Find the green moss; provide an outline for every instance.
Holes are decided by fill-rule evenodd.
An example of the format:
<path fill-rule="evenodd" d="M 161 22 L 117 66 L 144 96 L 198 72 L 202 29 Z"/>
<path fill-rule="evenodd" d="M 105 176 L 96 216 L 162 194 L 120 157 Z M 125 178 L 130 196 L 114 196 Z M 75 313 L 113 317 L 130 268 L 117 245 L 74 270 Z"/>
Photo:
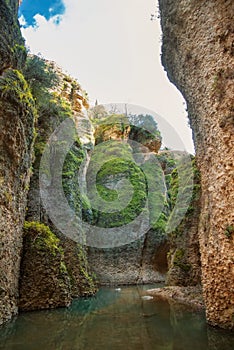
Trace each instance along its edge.
<path fill-rule="evenodd" d="M 187 210 L 186 216 L 187 215 L 189 215 L 193 213 L 194 209 L 194 205 L 197 206 L 196 201 L 199 200 L 200 196 L 200 173 L 196 165 L 196 162 L 194 157 L 192 160 L 193 173 L 191 175 L 190 169 L 183 166 L 183 163 L 178 170 L 178 168 L 174 169 L 171 174 L 168 192 L 170 208 L 171 208 L 172 210 L 176 203 L 178 195 L 179 183 L 179 178 L 178 174 L 181 173 L 181 177 L 185 178 L 189 176 L 193 176 L 193 184 L 188 186 L 185 186 L 179 190 L 181 190 L 181 197 L 192 191 L 192 196 L 190 204 Z M 183 208 L 180 209 L 183 211 Z"/>
<path fill-rule="evenodd" d="M 228 225 L 226 228 L 224 234 L 225 232 L 226 237 L 230 239 L 232 236 L 234 232 L 234 225 Z"/>
<path fill-rule="evenodd" d="M 34 123 L 37 117 L 37 111 L 35 107 L 35 103 L 27 83 L 22 74 L 18 70 L 8 69 L 0 77 L 0 108 L 6 111 L 6 117 L 11 118 L 15 115 L 20 118 L 23 124 L 28 126 L 25 129 L 25 135 L 28 148 L 29 150 L 34 140 L 35 140 L 34 129 L 33 130 Z"/>
<path fill-rule="evenodd" d="M 4 75 L 0 77 L 0 95 L 2 99 L 6 99 L 14 104 L 20 105 L 24 108 L 33 110 L 36 115 L 36 111 L 33 97 L 27 83 L 22 74 L 18 70 L 8 69 L 4 74 Z"/>
<path fill-rule="evenodd" d="M 5 199 L 5 201 L 7 204 L 11 204 L 11 203 L 13 199 L 12 194 L 7 191 L 6 189 L 3 194 Z"/>
<path fill-rule="evenodd" d="M 180 249 L 178 248 L 175 252 L 173 259 L 173 265 L 178 267 L 182 269 L 184 272 L 188 272 L 191 268 L 191 265 L 187 263 L 184 262 L 185 257 L 185 253 L 184 249 Z"/>
<path fill-rule="evenodd" d="M 175 264 L 181 261 L 185 254 L 184 249 L 177 249 L 174 256 L 174 262 Z"/>
<path fill-rule="evenodd" d="M 165 189 L 166 191 L 165 185 L 163 179 L 163 172 L 161 166 L 154 162 L 153 168 L 151 162 L 146 162 L 143 166 L 144 173 L 147 174 L 147 188 L 149 207 L 150 221 L 151 227 L 155 229 L 159 229 L 162 233 L 165 228 L 167 219 L 166 214 L 168 210 L 167 207 L 167 203 L 165 195 Z"/>
<path fill-rule="evenodd" d="M 34 55 L 28 55 L 25 66 L 23 70 L 23 73 L 31 89 L 33 95 L 36 100 L 39 106 L 42 99 L 43 100 L 46 92 L 47 94 L 49 88 L 55 87 L 58 83 L 58 79 L 57 75 L 52 68 L 48 66 L 48 65 L 44 59 L 38 56 Z"/>
<path fill-rule="evenodd" d="M 88 293 L 92 293 L 96 291 L 95 280 L 95 275 L 90 273 L 87 258 L 87 256 L 83 246 L 79 244 L 77 244 L 78 250 L 78 255 L 77 253 L 78 259 L 78 264 L 81 276 L 83 278 L 83 282 L 86 286 L 86 292 Z"/>
<path fill-rule="evenodd" d="M 143 144 L 146 142 L 153 140 L 157 140 L 161 143 L 161 134 L 159 130 L 158 131 L 158 126 L 154 118 L 150 115 L 145 115 L 139 114 L 141 115 L 130 115 L 129 118 L 129 122 L 131 126 L 130 137 L 132 139 Z"/>
<path fill-rule="evenodd" d="M 78 137 L 75 137 L 75 141 L 72 146 L 70 150 L 67 154 L 64 162 L 63 169 L 62 178 L 62 182 L 64 193 L 66 197 L 71 208 L 73 208 L 76 213 L 80 216 L 82 215 L 82 203 L 79 185 L 78 180 L 79 167 L 84 158 L 85 155 L 81 145 Z"/>
<path fill-rule="evenodd" d="M 54 256 L 59 253 L 59 254 L 63 254 L 63 250 L 62 249 L 59 245 L 60 241 L 50 229 L 49 227 L 39 222 L 29 222 L 25 221 L 24 226 L 24 235 L 30 237 L 32 241 L 34 246 L 40 251 L 47 251 L 51 252 Z"/>
<path fill-rule="evenodd" d="M 11 49 L 12 54 L 15 59 L 20 67 L 23 67 L 25 60 L 27 56 L 27 51 L 24 45 L 16 43 L 15 43 L 13 47 Z"/>
<path fill-rule="evenodd" d="M 97 175 L 96 182 L 99 195 L 108 202 L 115 200 L 118 196 L 117 190 L 110 189 L 106 186 L 106 182 L 110 177 L 112 182 L 116 180 L 117 182 L 123 178 L 129 182 L 133 191 L 132 198 L 129 198 L 129 185 L 126 183 L 126 189 L 122 186 L 120 190 L 122 200 L 116 203 L 116 212 L 112 213 L 100 212 L 96 213 L 98 220 L 97 224 L 101 227 L 114 227 L 121 226 L 130 222 L 137 216 L 140 214 L 144 207 L 147 196 L 147 186 L 145 176 L 141 169 L 132 161 L 120 158 L 113 157 L 113 158 L 103 164 Z M 122 210 L 122 201 L 129 204 Z M 92 196 L 92 189 L 89 194 Z"/>
<path fill-rule="evenodd" d="M 91 224 L 96 222 L 96 218 L 92 209 L 89 199 L 86 195 L 81 195 L 81 199 L 82 213 L 82 220 L 83 220 Z"/>
<path fill-rule="evenodd" d="M 36 158 L 42 155 L 46 145 L 46 142 L 38 141 L 36 141 L 34 147 L 35 156 Z"/>
<path fill-rule="evenodd" d="M 125 115 L 118 114 L 114 114 L 107 117 L 105 117 L 101 119 L 97 118 L 92 120 L 93 124 L 96 126 L 95 135 L 95 140 L 96 144 L 98 144 L 104 141 L 104 136 L 106 132 L 110 131 L 110 134 L 114 132 L 115 133 L 120 132 L 118 133 L 122 134 L 122 139 L 126 128 L 129 127 L 129 122 Z"/>
<path fill-rule="evenodd" d="M 67 274 L 68 273 L 67 268 L 63 260 L 62 262 L 61 260 L 60 265 L 60 272 L 63 274 Z"/>
<path fill-rule="evenodd" d="M 161 213 L 161 214 L 158 219 L 157 221 L 152 223 L 152 227 L 155 231 L 156 230 L 161 233 L 165 233 L 166 225 L 168 220 L 168 216 L 164 213 Z"/>

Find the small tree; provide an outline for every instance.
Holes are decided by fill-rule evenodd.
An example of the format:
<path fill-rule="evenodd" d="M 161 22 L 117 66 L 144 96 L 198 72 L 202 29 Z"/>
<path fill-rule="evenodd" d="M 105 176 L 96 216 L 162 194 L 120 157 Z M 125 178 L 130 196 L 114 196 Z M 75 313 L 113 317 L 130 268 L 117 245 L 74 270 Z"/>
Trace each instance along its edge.
<path fill-rule="evenodd" d="M 56 74 L 53 69 L 49 67 L 44 59 L 38 56 L 33 55 L 29 55 L 27 59 L 26 64 L 24 68 L 23 73 L 31 89 L 33 96 L 40 105 L 40 99 L 43 99 L 44 94 L 48 92 L 48 89 L 58 84 L 58 78 Z"/>

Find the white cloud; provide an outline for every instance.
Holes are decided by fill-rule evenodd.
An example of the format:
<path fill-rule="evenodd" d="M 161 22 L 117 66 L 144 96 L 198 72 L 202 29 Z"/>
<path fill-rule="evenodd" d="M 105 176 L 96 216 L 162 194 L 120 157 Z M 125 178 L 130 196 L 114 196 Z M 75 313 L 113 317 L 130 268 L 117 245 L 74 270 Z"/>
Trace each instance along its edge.
<path fill-rule="evenodd" d="M 19 22 L 21 26 L 26 26 L 27 24 L 27 23 L 24 16 L 22 14 L 19 18 Z"/>
<path fill-rule="evenodd" d="M 97 1 L 85 0 L 64 0 L 66 11 L 64 15 L 59 17 L 59 26 L 55 17 L 48 20 L 39 15 L 34 16 L 38 26 L 21 29 L 32 52 L 41 54 L 47 58 L 55 61 L 79 80 L 82 85 L 88 92 L 92 102 L 98 99 L 99 103 L 124 102 L 140 105 L 155 111 L 165 118 L 177 130 L 184 142 L 188 151 L 193 151 L 191 132 L 187 126 L 187 121 L 182 98 L 174 86 L 168 82 L 166 75 L 160 63 L 160 26 L 158 21 L 150 21 L 150 16 L 155 10 L 155 0 L 101 0 Z M 169 146 L 173 147 L 173 137 Z"/>

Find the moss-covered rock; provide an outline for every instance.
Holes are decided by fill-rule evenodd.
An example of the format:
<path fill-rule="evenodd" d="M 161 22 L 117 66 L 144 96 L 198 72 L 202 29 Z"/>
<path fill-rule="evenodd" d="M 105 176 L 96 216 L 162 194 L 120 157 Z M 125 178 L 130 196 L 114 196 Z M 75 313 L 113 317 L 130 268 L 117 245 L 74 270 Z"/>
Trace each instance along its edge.
<path fill-rule="evenodd" d="M 22 74 L 18 70 L 5 67 L 3 74 L 0 77 L 0 123 L 1 127 L 0 146 L 0 213 L 1 217 L 0 224 L 0 243 L 1 247 L 0 252 L 1 267 L 0 278 L 1 295 L 0 300 L 0 324 L 17 312 L 18 287 L 20 256 L 22 240 L 22 227 L 24 220 L 28 188 L 31 171 L 31 167 L 33 148 L 33 143 L 35 136 L 34 127 L 34 123 L 36 116 L 35 104 L 27 84 Z M 1 17 L 0 26 L 2 22 Z"/>
<path fill-rule="evenodd" d="M 95 131 L 94 135 L 95 139 L 95 144 L 99 144 L 110 140 L 117 140 L 121 141 L 124 140 L 128 140 L 130 131 L 130 127 L 128 118 L 126 118 L 126 116 L 118 114 L 112 114 L 114 115 L 103 116 L 105 117 L 93 119 L 92 121 L 95 127 Z"/>
<path fill-rule="evenodd" d="M 20 286 L 19 293 L 20 297 L 19 304 L 20 309 L 25 311 L 30 310 L 54 308 L 69 305 L 71 301 L 71 293 L 69 277 L 64 259 L 64 253 L 59 240 L 46 225 L 38 222 L 25 222 L 24 227 L 24 241 L 21 265 Z"/>
<path fill-rule="evenodd" d="M 88 181 L 87 192 L 96 220 L 93 224 L 103 227 L 122 227 L 123 234 L 128 234 L 125 225 L 131 223 L 143 212 L 148 213 L 150 218 L 150 224 L 152 228 L 137 240 L 126 245 L 107 249 L 89 247 L 88 252 L 88 258 L 91 266 L 96 273 L 101 284 L 107 285 L 120 284 L 149 283 L 163 281 L 167 267 L 167 261 L 166 257 L 168 249 L 165 233 L 165 228 L 167 220 L 167 214 L 163 207 L 166 198 L 165 194 L 166 188 L 163 180 L 163 171 L 158 163 L 156 154 L 161 144 L 161 138 L 156 123 L 151 116 L 131 116 L 127 118 L 123 115 L 112 115 L 108 116 L 103 113 L 94 118 L 96 146 L 92 153 L 87 174 Z M 158 147 L 150 148 L 151 141 L 156 142 Z M 159 215 L 163 208 L 163 213 Z"/>
<path fill-rule="evenodd" d="M 191 185 L 182 187 L 182 194 L 188 191 L 192 191 L 192 197 L 186 213 L 183 219 L 173 232 L 170 233 L 169 238 L 170 250 L 168 254 L 168 262 L 169 270 L 167 274 L 167 284 L 170 285 L 186 286 L 191 285 L 196 285 L 201 283 L 200 250 L 198 240 L 198 223 L 200 211 L 200 175 L 196 165 L 196 159 L 192 158 L 193 172 L 193 182 Z M 187 174 L 187 169 L 182 167 L 174 169 L 171 174 L 168 193 L 170 206 L 172 211 L 178 197 L 179 179 L 178 169 L 180 171 L 180 175 L 187 177 L 192 174 Z"/>
<path fill-rule="evenodd" d="M 71 291 L 72 297 L 76 297 L 93 295 L 97 289 L 96 279 L 95 275 L 91 271 L 87 258 L 87 252 L 85 247 L 80 244 L 74 242 L 64 237 L 61 240 L 64 251 L 64 256 L 68 273 L 70 278 L 71 287 Z"/>
<path fill-rule="evenodd" d="M 63 260 L 61 264 L 61 269 L 66 275 L 68 280 L 67 284 L 63 284 L 58 292 L 61 296 L 61 303 L 64 303 L 63 299 L 62 288 L 65 295 L 69 289 L 69 298 L 85 295 L 93 294 L 96 289 L 87 262 L 85 248 L 65 236 L 53 225 L 43 207 L 40 200 L 39 185 L 39 170 L 41 157 L 49 138 L 54 131 L 65 119 L 70 118 L 76 123 L 82 115 L 82 108 L 85 108 L 84 102 L 87 99 L 82 96 L 83 91 L 78 83 L 70 77 L 65 75 L 55 64 L 38 57 L 33 56 L 29 56 L 25 69 L 25 74 L 28 80 L 35 98 L 39 116 L 38 118 L 37 133 L 35 144 L 35 160 L 33 166 L 33 175 L 31 179 L 28 202 L 27 220 L 31 222 L 37 221 L 48 225 L 50 229 L 59 239 L 59 245 L 63 251 Z M 78 136 L 74 133 L 73 138 L 73 143 L 65 158 L 62 169 L 62 174 L 58 174 L 57 167 L 60 165 L 63 154 L 62 148 L 60 143 L 55 141 L 51 145 L 54 151 L 53 164 L 51 171 L 50 178 L 51 184 L 62 183 L 64 194 L 70 207 L 75 213 L 79 217 L 88 213 L 89 208 L 88 203 L 81 195 L 78 180 L 79 169 L 81 164 L 85 157 L 85 150 L 81 144 Z M 81 236 L 83 235 L 81 226 L 77 228 L 81 231 Z M 57 299 L 54 304 L 60 304 Z M 49 274 L 45 278 L 50 279 Z M 40 308 L 42 304 L 38 304 L 38 308 Z"/>

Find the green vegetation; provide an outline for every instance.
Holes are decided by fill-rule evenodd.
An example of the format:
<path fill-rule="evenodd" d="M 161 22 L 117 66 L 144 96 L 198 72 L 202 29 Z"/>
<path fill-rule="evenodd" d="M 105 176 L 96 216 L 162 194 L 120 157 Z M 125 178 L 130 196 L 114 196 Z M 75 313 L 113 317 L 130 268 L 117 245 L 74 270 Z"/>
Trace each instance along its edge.
<path fill-rule="evenodd" d="M 152 116 L 150 115 L 130 115 L 128 119 L 129 119 L 129 124 L 131 125 L 130 138 L 131 139 L 143 144 L 156 139 L 160 141 L 161 143 L 161 134 L 159 130 L 156 122 Z"/>
<path fill-rule="evenodd" d="M 6 204 L 7 205 L 11 204 L 13 198 L 11 193 L 10 193 L 6 190 L 3 192 L 3 196 Z"/>
<path fill-rule="evenodd" d="M 230 239 L 232 236 L 234 232 L 234 225 L 228 225 L 226 228 L 224 234 L 225 232 L 226 237 Z"/>
<path fill-rule="evenodd" d="M 56 86 L 58 83 L 58 78 L 56 74 L 53 70 L 46 62 L 43 58 L 35 55 L 28 55 L 25 66 L 23 70 L 23 73 L 30 86 L 33 96 L 37 99 L 43 98 L 45 93 L 46 95 L 49 89 Z"/>
<path fill-rule="evenodd" d="M 160 164 L 155 161 L 151 162 L 150 161 L 143 164 L 143 170 L 147 180 L 147 187 L 149 206 L 150 222 L 152 229 L 158 229 L 161 233 L 165 232 L 165 228 L 167 219 L 167 215 L 166 214 L 168 210 L 167 208 L 168 206 L 165 194 L 166 190 L 165 185 L 163 179 L 164 174 Z"/>
<path fill-rule="evenodd" d="M 88 195 L 90 202 L 94 204 L 100 202 L 96 197 L 96 191 L 98 192 L 99 196 L 107 202 L 115 201 L 115 212 L 107 212 L 95 209 L 92 210 L 97 221 L 96 224 L 102 227 L 114 227 L 121 226 L 130 222 L 136 218 L 144 208 L 147 196 L 147 183 L 143 171 L 135 164 L 131 150 L 131 147 L 127 144 L 119 144 L 116 142 L 109 141 L 101 145 L 97 152 L 94 151 L 89 167 L 88 174 L 88 178 L 92 178 L 92 173 L 96 174 L 94 181 L 96 185 L 94 187 L 88 183 Z M 122 179 L 126 181 L 121 183 L 120 188 L 109 188 L 108 183 L 115 187 Z M 123 209 L 123 203 L 127 204 Z M 107 160 L 103 163 L 103 159 Z M 96 169 L 98 169 L 97 175 L 96 173 Z M 132 192 L 131 197 L 129 192 Z"/>
<path fill-rule="evenodd" d="M 72 112 L 70 104 L 56 93 L 49 89 L 54 88 L 58 85 L 59 79 L 53 68 L 42 58 L 37 56 L 29 55 L 26 62 L 23 72 L 30 88 L 39 115 L 36 132 L 36 138 L 34 146 L 35 156 L 34 169 L 38 169 L 40 162 L 40 158 L 44 150 L 48 137 L 60 123 L 66 119 L 72 117 Z"/>
<path fill-rule="evenodd" d="M 5 111 L 5 117 L 14 120 L 15 116 L 21 119 L 25 126 L 25 133 L 28 149 L 30 149 L 32 144 L 35 139 L 35 135 L 33 127 L 34 126 L 34 122 L 37 117 L 37 111 L 35 107 L 35 103 L 27 83 L 24 78 L 22 74 L 17 70 L 13 69 L 7 69 L 0 78 L 0 108 Z"/>
<path fill-rule="evenodd" d="M 37 250 L 42 251 L 51 252 L 52 255 L 60 254 L 63 255 L 63 251 L 61 247 L 59 245 L 60 241 L 50 229 L 48 226 L 39 222 L 29 222 L 25 221 L 24 226 L 24 235 L 30 237 L 33 244 L 36 248 Z"/>
<path fill-rule="evenodd" d="M 196 205 L 197 204 L 193 204 L 200 198 L 200 173 L 196 165 L 196 161 L 194 156 L 192 159 L 192 164 L 193 170 L 192 174 L 190 168 L 187 167 L 182 164 L 181 163 L 180 168 L 176 167 L 171 173 L 170 175 L 168 192 L 170 209 L 172 210 L 176 203 L 178 197 L 179 181 L 179 175 L 178 175 L 180 172 L 180 178 L 185 178 L 183 179 L 190 180 L 191 175 L 193 178 L 193 180 L 191 185 L 186 185 L 182 188 L 181 189 L 181 197 L 188 192 L 192 191 L 192 194 L 191 203 L 187 210 L 187 215 L 188 215 L 192 214 Z"/>
<path fill-rule="evenodd" d="M 163 212 L 162 212 L 159 217 L 155 222 L 151 223 L 151 227 L 155 230 L 163 235 L 165 234 L 166 225 L 168 220 L 168 216 Z"/>
<path fill-rule="evenodd" d="M 49 116 L 53 116 L 54 120 L 52 124 L 50 120 L 47 120 L 53 125 L 58 124 L 65 119 L 72 116 L 72 111 L 70 106 L 68 102 L 66 101 L 56 93 L 50 91 L 51 88 L 55 88 L 59 83 L 59 79 L 56 73 L 52 67 L 42 58 L 34 55 L 29 55 L 27 58 L 23 73 L 28 83 L 36 103 L 36 105 L 41 121 L 44 117 L 50 119 Z M 43 120 L 45 129 L 49 126 L 52 133 L 53 130 L 51 126 Z"/>
<path fill-rule="evenodd" d="M 83 246 L 79 244 L 77 244 L 78 250 L 78 255 L 77 253 L 78 260 L 78 264 L 81 276 L 82 281 L 86 287 L 86 293 L 88 294 L 93 293 L 96 291 L 96 287 L 95 282 L 96 284 L 96 278 L 95 274 L 91 274 L 89 269 L 86 252 Z"/>
<path fill-rule="evenodd" d="M 78 176 L 80 164 L 84 160 L 85 154 L 83 150 L 78 137 L 75 137 L 75 140 L 70 150 L 67 154 L 64 162 L 63 169 L 62 178 L 62 182 L 64 193 L 66 197 L 71 208 L 80 216 L 82 215 L 82 202 L 79 185 L 78 180 Z"/>
<path fill-rule="evenodd" d="M 17 70 L 12 69 L 8 69 L 4 74 L 4 75 L 0 77 L 0 94 L 1 98 L 10 101 L 14 105 L 19 105 L 26 110 L 26 109 L 31 110 L 36 113 L 34 102 L 31 92 L 26 81 L 25 80 L 23 75 Z"/>
<path fill-rule="evenodd" d="M 184 249 L 178 248 L 175 252 L 174 254 L 173 265 L 178 267 L 182 269 L 184 272 L 188 272 L 191 268 L 191 265 L 187 263 L 185 263 L 185 253 Z"/>
<path fill-rule="evenodd" d="M 136 218 L 141 212 L 144 207 L 147 196 L 147 188 L 144 174 L 140 168 L 133 162 L 127 161 L 120 158 L 114 158 L 103 165 L 97 176 L 97 189 L 102 198 L 108 201 L 113 201 L 121 195 L 122 199 L 119 202 L 119 207 L 118 209 L 118 201 L 116 207 L 117 212 L 111 213 L 100 212 L 98 216 L 98 224 L 102 227 L 114 227 L 121 226 L 130 222 Z M 119 175 L 125 179 L 128 179 L 132 186 L 133 192 L 132 197 L 127 206 L 122 210 L 121 201 L 128 202 L 129 198 L 129 184 L 127 187 L 121 186 L 120 190 L 122 194 L 118 194 L 116 190 L 109 189 L 104 185 L 108 177 L 113 177 L 117 176 L 117 180 Z"/>
<path fill-rule="evenodd" d="M 114 115 L 105 116 L 101 118 L 92 119 L 93 124 L 96 126 L 95 129 L 95 143 L 98 144 L 105 141 L 109 141 L 106 138 L 109 131 L 110 140 L 111 138 L 111 134 L 119 135 L 123 140 L 125 130 L 129 127 L 129 122 L 125 115 L 116 114 L 112 114 Z"/>
<path fill-rule="evenodd" d="M 22 44 L 15 43 L 13 47 L 11 49 L 12 56 L 14 57 L 17 62 L 17 66 L 19 67 L 23 67 L 25 62 L 25 60 L 27 56 L 27 51 L 24 45 Z"/>
<path fill-rule="evenodd" d="M 65 263 L 63 262 L 65 261 L 61 261 L 60 264 L 60 272 L 63 274 L 68 274 L 67 268 Z"/>

